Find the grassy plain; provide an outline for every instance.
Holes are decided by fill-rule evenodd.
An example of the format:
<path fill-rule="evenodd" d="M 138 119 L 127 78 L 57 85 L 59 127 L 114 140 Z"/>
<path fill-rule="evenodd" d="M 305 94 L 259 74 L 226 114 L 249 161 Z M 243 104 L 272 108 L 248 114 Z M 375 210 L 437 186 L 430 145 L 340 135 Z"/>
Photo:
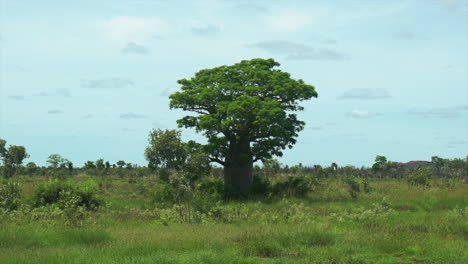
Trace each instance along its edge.
<path fill-rule="evenodd" d="M 443 181 L 432 181 L 430 187 L 409 186 L 404 179 L 370 179 L 371 192 L 359 192 L 357 199 L 352 199 L 344 182 L 338 179 L 320 179 L 320 185 L 305 198 L 258 198 L 223 202 L 207 213 L 187 217 L 187 207 L 176 207 L 168 209 L 158 209 L 151 203 L 151 195 L 157 183 L 153 177 L 138 178 L 130 183 L 128 178 L 108 177 L 91 177 L 98 183 L 100 196 L 106 204 L 96 211 L 84 213 L 78 222 L 67 221 L 67 217 L 55 211 L 24 209 L 0 215 L 0 263 L 218 263 L 468 263 L 468 186 L 459 180 Z M 35 189 L 41 182 L 46 181 L 46 177 L 20 177 L 23 204 L 30 204 Z M 89 180 L 89 176 L 81 175 L 73 178 L 73 182 Z"/>

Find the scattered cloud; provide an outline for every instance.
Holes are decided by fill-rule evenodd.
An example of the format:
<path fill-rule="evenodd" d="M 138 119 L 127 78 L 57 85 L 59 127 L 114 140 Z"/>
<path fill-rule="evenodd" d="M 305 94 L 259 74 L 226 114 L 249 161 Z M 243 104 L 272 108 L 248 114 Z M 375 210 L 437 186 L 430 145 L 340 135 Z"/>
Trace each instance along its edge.
<path fill-rule="evenodd" d="M 247 47 L 253 47 L 262 49 L 273 54 L 286 56 L 286 59 L 295 60 L 333 60 L 338 61 L 351 59 L 348 55 L 328 49 L 316 49 L 306 45 L 289 41 L 277 40 L 272 40 L 270 41 L 265 41 L 250 45 Z"/>
<path fill-rule="evenodd" d="M 269 9 L 263 6 L 258 5 L 248 2 L 250 3 L 237 4 L 239 5 L 234 6 L 234 9 L 237 9 L 243 12 L 262 13 L 268 13 L 269 11 Z"/>
<path fill-rule="evenodd" d="M 121 114 L 120 117 L 122 119 L 144 119 L 149 118 L 147 117 L 149 116 L 140 114 L 132 113 L 131 112 L 129 113 Z"/>
<path fill-rule="evenodd" d="M 123 16 L 113 18 L 105 23 L 105 26 L 107 31 L 107 35 L 112 41 L 120 43 L 128 43 L 134 41 L 138 43 L 142 43 L 153 38 L 158 35 L 166 31 L 168 27 L 163 21 L 157 18 L 135 17 Z"/>
<path fill-rule="evenodd" d="M 33 96 L 45 97 L 52 96 L 58 96 L 67 97 L 71 97 L 71 94 L 69 90 L 67 89 L 58 89 L 54 92 L 41 92 L 33 94 Z"/>
<path fill-rule="evenodd" d="M 46 113 L 51 114 L 62 114 L 63 112 L 64 111 L 57 109 L 53 109 L 55 110 L 50 110 Z"/>
<path fill-rule="evenodd" d="M 337 44 L 338 41 L 336 39 L 329 37 L 322 37 L 314 35 L 310 37 L 309 38 L 310 41 L 322 44 L 328 44 L 326 45 L 333 44 Z"/>
<path fill-rule="evenodd" d="M 415 34 L 414 33 L 405 31 L 406 32 L 399 32 L 394 35 L 395 37 L 396 38 L 408 40 L 425 40 L 428 38 L 420 36 Z"/>
<path fill-rule="evenodd" d="M 351 118 L 361 119 L 365 119 L 377 116 L 382 114 L 376 113 L 371 113 L 371 112 L 367 110 L 363 110 L 355 109 L 357 110 L 353 110 L 348 114 L 346 115 L 353 117 Z"/>
<path fill-rule="evenodd" d="M 298 11 L 287 11 L 280 14 L 269 16 L 267 20 L 268 24 L 275 30 L 280 31 L 292 32 L 297 31 L 302 28 L 311 23 L 311 16 L 305 13 Z"/>
<path fill-rule="evenodd" d="M 447 143 L 447 147 L 450 148 L 454 148 L 462 146 L 468 146 L 468 141 L 464 140 L 452 140 Z"/>
<path fill-rule="evenodd" d="M 218 34 L 220 32 L 220 28 L 212 25 L 208 25 L 204 26 L 193 27 L 189 30 L 194 34 L 200 36 L 210 36 Z"/>
<path fill-rule="evenodd" d="M 366 135 L 363 133 L 345 133 L 347 134 L 343 134 L 340 136 L 349 137 L 363 137 Z"/>
<path fill-rule="evenodd" d="M 440 3 L 441 3 L 450 8 L 457 8 L 463 6 L 465 0 L 436 0 Z"/>
<path fill-rule="evenodd" d="M 131 79 L 127 78 L 111 78 L 107 79 L 98 79 L 94 80 L 82 79 L 81 82 L 81 87 L 83 88 L 98 89 L 114 89 L 123 88 L 134 85 L 134 83 Z"/>
<path fill-rule="evenodd" d="M 142 55 L 149 54 L 149 49 L 142 45 L 137 44 L 133 42 L 129 42 L 121 51 L 122 53 L 127 54 L 135 54 Z"/>
<path fill-rule="evenodd" d="M 366 100 L 383 99 L 387 99 L 392 97 L 387 90 L 383 89 L 351 89 L 346 91 L 336 99 L 349 99 Z"/>
<path fill-rule="evenodd" d="M 464 112 L 468 111 L 468 105 L 464 105 L 462 106 L 451 107 L 441 108 L 434 108 L 422 110 L 423 109 L 411 109 L 406 112 L 407 114 L 426 118 L 455 118 L 462 117 Z"/>
<path fill-rule="evenodd" d="M 162 129 L 166 128 L 166 126 L 158 122 L 153 122 L 152 125 L 153 127 Z"/>
<path fill-rule="evenodd" d="M 25 96 L 23 95 L 9 95 L 8 97 L 14 100 L 19 100 L 17 101 L 25 100 Z"/>

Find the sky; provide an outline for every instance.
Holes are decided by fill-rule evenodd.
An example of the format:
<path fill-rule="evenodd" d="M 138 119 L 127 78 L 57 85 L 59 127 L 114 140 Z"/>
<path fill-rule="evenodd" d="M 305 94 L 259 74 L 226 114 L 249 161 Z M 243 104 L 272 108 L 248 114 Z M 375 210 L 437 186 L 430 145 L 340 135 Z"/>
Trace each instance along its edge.
<path fill-rule="evenodd" d="M 45 165 L 48 155 L 57 153 L 81 167 L 85 161 L 101 158 L 114 162 L 121 160 L 146 166 L 144 152 L 151 129 L 177 129 L 176 120 L 187 114 L 180 110 L 170 110 L 168 96 L 180 88 L 176 80 L 192 77 L 201 69 L 227 65 L 254 58 L 273 58 L 282 65 L 278 68 L 315 87 L 319 96 L 303 103 L 305 110 L 298 113 L 299 119 L 306 122 L 306 127 L 299 135 L 297 144 L 278 159 L 282 164 L 329 165 L 334 161 L 339 165 L 370 166 L 377 155 L 384 155 L 391 161 L 430 160 L 433 155 L 448 158 L 462 158 L 468 155 L 468 0 L 362 0 L 348 1 L 210 0 L 188 1 L 150 0 L 82 0 L 70 1 L 0 0 L 0 136 L 10 144 L 25 146 L 31 157 L 25 161 Z M 183 139 L 204 142 L 204 137 L 192 130 L 182 129 Z"/>

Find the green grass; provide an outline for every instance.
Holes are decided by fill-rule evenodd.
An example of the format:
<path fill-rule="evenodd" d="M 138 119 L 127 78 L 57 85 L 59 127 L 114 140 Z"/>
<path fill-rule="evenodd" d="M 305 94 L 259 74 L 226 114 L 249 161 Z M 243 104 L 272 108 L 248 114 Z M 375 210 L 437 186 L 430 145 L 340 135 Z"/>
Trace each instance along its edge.
<path fill-rule="evenodd" d="M 344 184 L 337 180 L 330 179 L 322 180 L 319 189 L 303 199 L 260 199 L 245 201 L 231 201 L 221 206 L 223 217 L 208 217 L 199 223 L 186 223 L 175 221 L 161 221 L 162 212 L 152 207 L 150 197 L 156 183 L 152 178 L 139 178 L 136 183 L 129 183 L 127 178 L 94 178 L 100 185 L 99 193 L 107 205 L 90 214 L 80 226 L 72 226 L 61 218 L 52 216 L 28 217 L 18 212 L 0 216 L 0 263 L 324 263 L 468 263 L 468 216 L 458 209 L 468 207 L 468 186 L 459 182 L 451 189 L 434 184 L 429 188 L 409 187 L 404 180 L 373 180 L 369 183 L 375 189 L 370 193 L 359 193 L 358 199 L 352 200 Z M 23 202 L 28 203 L 36 187 L 45 178 L 21 178 L 23 193 Z M 77 181 L 89 180 L 85 175 L 72 180 Z"/>

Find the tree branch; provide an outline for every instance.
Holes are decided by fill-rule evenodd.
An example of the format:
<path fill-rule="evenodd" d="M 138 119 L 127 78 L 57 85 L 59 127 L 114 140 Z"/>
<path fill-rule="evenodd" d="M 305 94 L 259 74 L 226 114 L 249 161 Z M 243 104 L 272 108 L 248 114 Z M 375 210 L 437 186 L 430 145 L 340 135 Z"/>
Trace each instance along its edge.
<path fill-rule="evenodd" d="M 209 158 L 211 162 L 216 162 L 224 166 L 225 166 L 225 162 L 216 157 L 212 158 L 214 157 L 211 157 Z"/>

